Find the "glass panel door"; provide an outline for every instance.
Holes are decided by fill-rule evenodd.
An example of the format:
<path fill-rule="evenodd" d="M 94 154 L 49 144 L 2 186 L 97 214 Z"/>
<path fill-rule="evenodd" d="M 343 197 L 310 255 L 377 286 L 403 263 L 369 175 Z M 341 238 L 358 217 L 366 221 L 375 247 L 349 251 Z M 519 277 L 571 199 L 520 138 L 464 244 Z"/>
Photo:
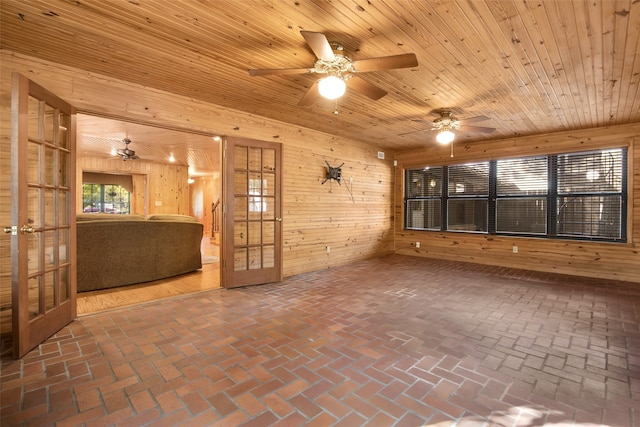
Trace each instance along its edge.
<path fill-rule="evenodd" d="M 73 256 L 75 252 L 74 205 L 75 159 L 74 155 L 75 137 L 75 116 L 70 105 L 19 74 L 13 76 L 13 90 L 12 127 L 16 128 L 12 142 L 12 200 L 18 200 L 12 206 L 12 224 L 16 226 L 11 245 L 12 267 L 13 351 L 16 358 L 21 357 L 76 317 L 75 294 L 75 269 Z"/>
<path fill-rule="evenodd" d="M 228 138 L 226 142 L 224 208 L 227 232 L 223 234 L 223 286 L 232 287 L 271 282 L 281 280 L 281 195 L 281 144 L 232 138 Z"/>

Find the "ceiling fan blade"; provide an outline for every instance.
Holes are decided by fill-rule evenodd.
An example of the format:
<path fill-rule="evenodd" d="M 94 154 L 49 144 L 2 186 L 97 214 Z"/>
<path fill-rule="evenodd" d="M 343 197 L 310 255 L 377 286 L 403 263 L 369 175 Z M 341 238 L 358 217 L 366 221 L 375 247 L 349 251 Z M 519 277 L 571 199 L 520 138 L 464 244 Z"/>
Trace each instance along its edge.
<path fill-rule="evenodd" d="M 313 84 L 305 94 L 298 104 L 300 106 L 307 106 L 312 104 L 320 95 L 318 87 L 318 84 L 319 80 L 316 80 Z"/>
<path fill-rule="evenodd" d="M 327 61 L 335 61 L 335 56 L 331 47 L 325 35 L 322 33 L 307 31 L 301 31 L 301 34 L 316 56 L 318 58 Z"/>
<path fill-rule="evenodd" d="M 347 87 L 356 91 L 374 100 L 377 100 L 385 96 L 387 92 L 380 88 L 364 80 L 357 76 L 347 79 L 346 82 Z"/>
<path fill-rule="evenodd" d="M 489 120 L 489 117 L 483 116 L 477 116 L 475 117 L 468 118 L 464 119 L 461 119 L 457 120 L 459 124 L 463 125 L 464 124 L 477 122 L 482 121 Z"/>
<path fill-rule="evenodd" d="M 403 54 L 392 56 L 359 60 L 353 62 L 354 68 L 359 72 L 364 72 L 393 69 L 414 67 L 418 66 L 416 55 L 412 53 Z"/>
<path fill-rule="evenodd" d="M 483 127 L 475 126 L 461 125 L 460 128 L 461 131 L 465 131 L 479 133 L 491 133 L 495 131 L 496 130 L 495 128 Z"/>
<path fill-rule="evenodd" d="M 292 68 L 290 69 L 250 69 L 249 72 L 250 76 L 256 76 L 277 75 L 283 75 L 302 74 L 311 73 L 310 69 L 306 68 Z"/>

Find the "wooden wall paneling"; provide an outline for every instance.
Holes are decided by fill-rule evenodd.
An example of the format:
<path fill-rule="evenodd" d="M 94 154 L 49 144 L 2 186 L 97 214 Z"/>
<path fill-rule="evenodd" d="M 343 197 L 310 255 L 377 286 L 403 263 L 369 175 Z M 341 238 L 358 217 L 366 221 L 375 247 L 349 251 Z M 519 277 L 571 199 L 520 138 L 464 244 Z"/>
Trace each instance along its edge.
<path fill-rule="evenodd" d="M 417 256 L 472 262 L 483 264 L 627 281 L 640 282 L 640 166 L 640 148 L 638 141 L 640 134 L 640 124 L 632 124 L 593 129 L 584 131 L 567 132 L 487 142 L 457 145 L 454 158 L 449 157 L 448 149 L 434 144 L 419 150 L 409 150 L 396 153 L 398 164 L 395 174 L 395 243 L 396 253 Z M 404 230 L 403 198 L 404 192 L 403 172 L 405 168 L 444 164 L 461 163 L 483 160 L 588 150 L 623 146 L 629 147 L 628 191 L 629 217 L 626 243 L 596 242 L 554 239 L 539 239 L 520 237 L 492 236 L 482 234 Z M 512 252 L 512 245 L 518 245 L 518 254 Z M 416 248 L 415 242 L 421 242 L 420 248 Z"/>
<path fill-rule="evenodd" d="M 354 260 L 392 252 L 393 246 L 391 215 L 392 171 L 390 160 L 382 161 L 377 159 L 377 148 L 366 144 L 334 137 L 330 135 L 218 106 L 190 98 L 164 92 L 63 66 L 54 67 L 51 63 L 2 50 L 3 70 L 19 70 L 85 112 L 92 112 L 167 127 L 211 134 L 239 136 L 259 140 L 278 141 L 282 143 L 285 159 L 283 184 L 284 196 L 283 228 L 285 235 L 290 232 L 289 224 L 302 231 L 323 223 L 330 232 L 324 241 L 316 243 L 317 250 L 326 255 L 321 258 L 309 258 L 306 251 L 307 245 L 300 237 L 289 237 L 289 246 L 284 255 L 284 276 L 339 265 Z M 326 169 L 325 158 L 334 166 L 345 160 L 345 178 L 353 174 L 355 205 L 347 193 L 344 181 L 342 186 L 333 185 L 333 193 L 328 193 L 329 186 L 320 184 Z M 372 219 L 364 224 L 349 219 L 349 215 L 361 215 L 365 208 L 372 212 Z M 179 200 L 183 194 L 188 199 L 187 178 L 185 174 L 183 187 L 171 195 Z M 297 196 L 316 197 L 315 206 L 307 206 L 296 200 Z M 149 201 L 160 194 L 149 178 Z M 337 120 L 329 110 L 322 110 L 320 119 Z M 189 214 L 188 201 L 184 208 L 180 205 L 180 212 Z M 325 245 L 332 245 L 332 253 L 327 258 Z M 344 257 L 337 249 L 354 240 L 344 250 Z M 149 206 L 149 214 L 154 213 L 155 206 Z"/>
<path fill-rule="evenodd" d="M 131 197 L 131 213 L 140 214 L 178 213 L 183 214 L 188 214 L 189 208 L 187 175 L 188 171 L 185 166 L 175 165 L 165 165 L 148 162 L 143 160 L 123 161 L 119 158 L 109 159 L 86 157 L 77 157 L 77 182 L 82 182 L 82 171 L 131 174 L 133 178 L 133 193 Z M 82 189 L 78 186 L 77 193 L 77 211 L 82 212 Z M 155 206 L 155 202 L 159 202 L 159 206 Z M 148 193 L 151 198 L 146 198 Z"/>

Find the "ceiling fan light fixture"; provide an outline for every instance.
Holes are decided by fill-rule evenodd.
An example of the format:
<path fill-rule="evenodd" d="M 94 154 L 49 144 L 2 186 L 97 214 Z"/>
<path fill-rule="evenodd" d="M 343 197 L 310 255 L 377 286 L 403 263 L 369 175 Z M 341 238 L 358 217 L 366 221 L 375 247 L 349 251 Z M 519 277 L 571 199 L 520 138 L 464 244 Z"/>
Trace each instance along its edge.
<path fill-rule="evenodd" d="M 345 81 L 341 78 L 336 76 L 331 75 L 322 79 L 318 83 L 318 88 L 320 95 L 326 98 L 331 100 L 339 98 L 344 95 L 346 89 L 346 85 Z"/>
<path fill-rule="evenodd" d="M 455 138 L 455 134 L 449 130 L 446 130 L 446 129 L 439 132 L 436 137 L 437 142 L 444 145 L 451 143 L 454 139 Z"/>

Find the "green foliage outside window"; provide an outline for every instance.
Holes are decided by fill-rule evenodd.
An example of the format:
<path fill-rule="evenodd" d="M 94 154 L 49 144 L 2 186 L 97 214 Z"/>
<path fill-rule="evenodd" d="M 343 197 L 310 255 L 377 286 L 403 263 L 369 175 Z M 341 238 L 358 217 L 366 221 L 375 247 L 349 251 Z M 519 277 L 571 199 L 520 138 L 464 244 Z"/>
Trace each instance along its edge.
<path fill-rule="evenodd" d="M 109 184 L 101 184 L 83 183 L 83 213 L 90 213 L 130 214 L 130 193 L 124 188 L 119 185 Z"/>

